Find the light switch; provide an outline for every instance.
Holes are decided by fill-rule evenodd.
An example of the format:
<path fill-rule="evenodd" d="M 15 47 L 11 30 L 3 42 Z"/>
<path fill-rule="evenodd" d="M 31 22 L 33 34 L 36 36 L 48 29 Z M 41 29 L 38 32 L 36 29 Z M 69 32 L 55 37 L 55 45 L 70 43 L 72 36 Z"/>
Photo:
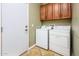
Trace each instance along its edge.
<path fill-rule="evenodd" d="M 34 26 L 32 23 L 32 28 Z"/>

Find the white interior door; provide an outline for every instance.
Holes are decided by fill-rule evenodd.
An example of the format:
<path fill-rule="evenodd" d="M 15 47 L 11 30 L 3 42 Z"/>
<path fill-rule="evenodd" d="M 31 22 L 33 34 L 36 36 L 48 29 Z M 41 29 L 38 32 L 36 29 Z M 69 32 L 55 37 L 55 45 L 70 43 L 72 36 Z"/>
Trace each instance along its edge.
<path fill-rule="evenodd" d="M 27 23 L 28 19 L 28 4 L 19 3 L 13 4 L 15 3 L 3 3 L 2 6 L 2 20 L 3 32 L 2 37 L 3 35 L 2 42 L 2 55 L 5 56 L 12 56 L 10 55 L 15 56 L 19 55 L 28 49 L 28 29 L 26 32 L 25 30 L 28 25 L 28 21 Z"/>

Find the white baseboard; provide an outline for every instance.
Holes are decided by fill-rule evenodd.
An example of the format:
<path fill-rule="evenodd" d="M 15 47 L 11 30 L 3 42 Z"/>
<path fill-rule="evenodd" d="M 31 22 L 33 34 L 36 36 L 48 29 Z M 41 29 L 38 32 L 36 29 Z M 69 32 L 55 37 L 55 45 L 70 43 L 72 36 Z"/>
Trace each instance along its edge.
<path fill-rule="evenodd" d="M 25 51 L 18 56 L 21 56 L 25 53 L 30 50 L 36 46 L 36 44 L 32 45 L 32 46 L 28 48 L 29 49 Z"/>
<path fill-rule="evenodd" d="M 37 45 L 36 44 L 32 45 L 31 47 L 29 47 L 28 51 L 35 47 Z"/>

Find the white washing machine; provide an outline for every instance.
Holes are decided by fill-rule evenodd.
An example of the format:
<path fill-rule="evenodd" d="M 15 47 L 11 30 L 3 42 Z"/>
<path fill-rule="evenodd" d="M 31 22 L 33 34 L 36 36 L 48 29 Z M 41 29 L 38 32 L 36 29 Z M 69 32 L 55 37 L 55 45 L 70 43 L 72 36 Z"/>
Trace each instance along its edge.
<path fill-rule="evenodd" d="M 54 26 L 54 28 L 52 29 L 42 28 L 36 29 L 36 45 L 45 49 L 48 49 L 56 52 L 60 54 L 65 56 L 69 56 L 70 54 L 70 26 Z"/>
<path fill-rule="evenodd" d="M 69 56 L 70 54 L 70 26 L 58 26 L 56 27 L 52 30 L 49 31 L 49 49 L 58 53 L 65 56 Z"/>

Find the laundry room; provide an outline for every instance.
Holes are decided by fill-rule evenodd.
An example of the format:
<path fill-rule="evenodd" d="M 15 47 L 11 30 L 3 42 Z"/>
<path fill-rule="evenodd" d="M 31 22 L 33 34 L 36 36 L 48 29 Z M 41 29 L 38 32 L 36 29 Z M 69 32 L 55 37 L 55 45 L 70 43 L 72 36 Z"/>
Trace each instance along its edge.
<path fill-rule="evenodd" d="M 0 3 L 0 34 L 1 32 L 0 36 L 1 40 L 0 38 L 0 56 L 79 56 L 79 49 L 78 47 L 79 43 L 79 39 L 78 41 L 79 37 L 79 3 Z"/>
<path fill-rule="evenodd" d="M 34 4 L 33 2 L 32 4 L 29 4 L 29 20 L 30 22 L 29 22 L 30 24 L 29 24 L 29 30 L 30 32 L 29 33 L 30 35 L 29 35 L 30 41 L 29 42 L 30 42 L 30 46 L 34 45 L 33 46 L 36 45 L 36 46 L 39 46 L 37 47 L 37 51 L 38 49 L 42 49 L 43 48 L 43 49 L 46 49 L 49 50 L 49 51 L 52 50 L 51 53 L 50 52 L 46 53 L 48 51 L 44 52 L 45 53 L 49 55 L 52 55 L 53 54 L 57 55 L 57 53 L 54 53 L 55 51 L 52 50 L 53 48 L 52 48 L 53 46 L 51 46 L 51 48 L 49 47 L 49 45 L 55 45 L 55 44 L 53 44 L 53 42 L 55 43 L 54 40 L 53 40 L 54 35 L 53 34 L 52 35 L 48 33 L 48 30 L 50 32 L 51 31 L 53 33 L 52 31 L 53 31 L 54 27 L 56 28 L 55 26 L 59 26 L 59 27 L 62 27 L 62 30 L 61 29 L 58 29 L 57 31 L 59 30 L 60 33 L 58 33 L 59 34 L 61 33 L 61 31 L 64 31 L 63 28 L 69 29 L 68 31 L 68 33 L 62 32 L 63 34 L 60 35 L 68 34 L 69 35 L 70 34 L 71 21 L 72 21 L 71 11 L 72 11 L 71 8 L 73 8 L 71 7 L 71 4 L 68 5 L 67 3 L 66 4 L 62 4 L 62 3 L 60 4 L 58 3 L 58 4 L 55 4 L 55 3 L 48 3 L 47 4 L 45 3 L 44 4 L 42 3 L 42 4 L 38 4 L 38 3 L 36 3 Z M 67 43 L 69 43 L 70 44 L 70 41 L 69 42 L 67 42 L 63 39 L 63 36 L 61 36 L 62 38 L 61 40 L 59 40 L 60 38 L 58 40 L 56 40 L 57 43 L 60 44 L 61 42 L 64 42 L 63 44 L 60 45 L 68 45 Z M 60 16 L 59 12 L 60 13 L 60 9 L 62 6 L 63 5 L 63 10 L 61 9 L 63 12 L 62 13 L 65 15 L 62 15 L 62 17 Z M 64 9 L 64 6 L 67 6 L 65 8 L 68 8 L 68 9 Z M 52 41 L 54 41 L 50 43 L 50 37 Z M 67 53 L 70 52 L 70 47 L 68 52 L 66 51 Z M 61 55 L 61 53 L 58 53 L 58 55 Z M 63 13 L 64 11 L 65 10 L 66 14 L 65 13 Z M 69 12 L 70 14 L 69 15 L 67 14 Z M 38 55 L 41 54 L 38 52 Z M 69 10 L 69 11 L 66 11 L 66 10 Z M 62 39 L 65 41 L 62 41 Z M 57 48 L 57 49 L 60 49 L 60 48 Z M 55 11 L 55 9 L 57 10 Z M 60 41 L 60 43 L 58 43 Z M 63 52 L 64 54 L 65 52 Z M 67 30 L 64 30 L 67 31 Z M 67 39 L 70 40 L 70 39 Z M 40 51 L 43 52 L 43 51 Z M 68 7 L 68 6 L 70 6 Z M 47 16 L 49 16 L 47 17 Z M 54 51 L 52 52 L 52 51 Z M 59 18 L 60 17 L 60 18 Z M 56 30 L 56 29 L 55 29 Z M 61 31 L 60 31 L 61 30 Z M 56 33 L 57 34 L 57 33 Z M 59 37 L 59 36 L 58 36 Z M 52 37 L 52 38 L 51 38 Z M 56 39 L 57 39 L 57 38 Z M 59 40 L 59 41 L 58 40 Z M 65 43 L 66 42 L 66 43 Z M 64 43 L 65 43 L 65 44 Z M 62 50 L 62 49 L 61 49 Z M 59 50 L 60 51 L 60 50 Z M 36 54 L 37 54 L 37 53 Z"/>

